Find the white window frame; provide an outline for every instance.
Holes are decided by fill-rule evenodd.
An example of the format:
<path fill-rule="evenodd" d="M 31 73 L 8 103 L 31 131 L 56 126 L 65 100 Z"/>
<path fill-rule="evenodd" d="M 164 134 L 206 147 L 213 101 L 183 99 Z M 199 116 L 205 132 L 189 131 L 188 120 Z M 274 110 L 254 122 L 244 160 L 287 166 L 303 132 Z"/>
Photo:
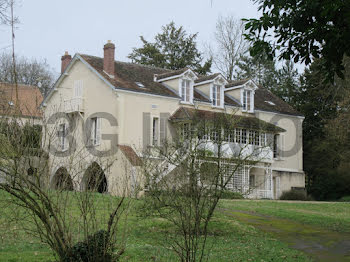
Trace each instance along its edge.
<path fill-rule="evenodd" d="M 179 95 L 181 98 L 181 103 L 188 104 L 193 104 L 193 89 L 194 83 L 193 79 L 185 76 L 181 78 L 179 82 Z M 190 85 L 185 87 L 185 95 L 183 99 L 183 84 L 186 80 L 187 83 L 187 80 L 189 84 Z M 189 88 L 189 97 L 185 96 L 187 95 L 186 89 Z"/>
<path fill-rule="evenodd" d="M 210 91 L 210 98 L 212 102 L 212 106 L 214 107 L 223 108 L 224 106 L 224 88 L 222 85 L 213 83 L 211 86 Z M 217 96 L 218 92 L 220 96 L 220 99 L 217 98 Z M 219 92 L 218 91 L 219 88 Z"/>
<path fill-rule="evenodd" d="M 68 149 L 67 140 L 66 135 L 67 137 L 67 127 L 66 123 L 60 123 L 59 125 L 58 134 L 62 134 L 58 136 L 59 142 L 58 141 L 59 149 L 62 151 L 64 151 Z"/>
<path fill-rule="evenodd" d="M 95 118 L 91 118 L 91 135 L 90 139 L 91 141 L 91 145 L 96 146 L 100 145 L 101 141 L 101 118 L 97 117 L 93 117 Z"/>
<path fill-rule="evenodd" d="M 280 160 L 281 158 L 281 135 L 279 134 L 274 134 L 273 137 L 273 158 L 276 160 Z"/>
<path fill-rule="evenodd" d="M 152 135 L 152 145 L 154 146 L 158 146 L 160 138 L 159 139 L 160 131 L 160 122 L 159 117 L 152 117 Z"/>
<path fill-rule="evenodd" d="M 241 97 L 242 111 L 245 112 L 253 113 L 254 111 L 254 97 L 255 91 L 252 89 L 249 88 L 245 88 L 241 90 Z M 248 98 L 247 94 L 249 91 L 249 102 L 250 108 L 248 108 Z"/>
<path fill-rule="evenodd" d="M 242 130 L 241 128 L 241 144 L 249 144 L 249 130 L 243 128 Z"/>

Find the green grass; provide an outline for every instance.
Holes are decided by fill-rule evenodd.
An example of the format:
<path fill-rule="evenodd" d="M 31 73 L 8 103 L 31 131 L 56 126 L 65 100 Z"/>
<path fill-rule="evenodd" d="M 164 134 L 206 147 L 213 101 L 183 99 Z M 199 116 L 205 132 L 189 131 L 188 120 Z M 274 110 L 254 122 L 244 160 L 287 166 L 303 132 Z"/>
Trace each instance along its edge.
<path fill-rule="evenodd" d="M 240 210 L 248 211 L 275 217 L 284 218 L 308 224 L 322 227 L 331 230 L 341 232 L 350 232 L 350 207 L 349 203 L 342 203 L 336 202 L 332 203 L 312 202 L 287 202 L 279 201 L 261 200 L 257 201 L 251 200 L 242 200 L 244 201 L 236 200 L 235 201 L 221 200 L 221 207 L 225 209 Z"/>
<path fill-rule="evenodd" d="M 304 253 L 291 249 L 287 245 L 249 225 L 238 221 L 231 216 L 225 215 L 217 211 L 210 225 L 210 234 L 208 238 L 207 253 L 210 253 L 209 261 L 311 261 Z M 273 216 L 294 219 L 305 223 L 316 224 L 337 230 L 345 229 L 350 230 L 350 206 L 345 203 L 326 204 L 296 203 L 286 203 L 267 201 L 222 200 L 219 208 L 234 210 L 244 210 L 256 212 Z M 128 224 L 126 253 L 122 256 L 122 261 L 177 261 L 170 247 L 168 238 L 173 231 L 171 226 L 168 222 L 158 218 L 147 218 L 140 216 L 137 207 L 142 201 L 133 199 Z M 25 233 L 20 224 L 9 220 L 18 214 L 14 213 L 21 210 L 14 210 L 3 204 L 0 213 L 0 261 L 54 261 L 54 256 L 48 247 L 32 236 Z M 101 209 L 106 205 L 107 196 L 95 195 Z M 74 204 L 71 200 L 72 215 L 79 213 L 74 208 Z M 4 193 L 0 193 L 0 203 L 7 197 Z"/>

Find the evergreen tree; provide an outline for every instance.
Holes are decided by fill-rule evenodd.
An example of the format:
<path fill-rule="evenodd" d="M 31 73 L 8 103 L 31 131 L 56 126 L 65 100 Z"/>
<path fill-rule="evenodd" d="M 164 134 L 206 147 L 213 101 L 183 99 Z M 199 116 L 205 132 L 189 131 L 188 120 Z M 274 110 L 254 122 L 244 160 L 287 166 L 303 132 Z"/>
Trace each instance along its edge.
<path fill-rule="evenodd" d="M 299 75 L 297 71 L 294 67 L 294 63 L 290 61 L 285 61 L 281 69 L 277 69 L 274 60 L 269 60 L 266 55 L 261 56 L 255 56 L 257 57 L 246 56 L 242 57 L 238 65 L 237 78 L 240 79 L 249 78 L 254 80 L 258 84 L 271 91 L 285 101 L 295 107 L 296 100 L 296 96 L 299 91 L 300 87 L 299 79 Z"/>
<path fill-rule="evenodd" d="M 349 79 L 345 73 L 345 80 L 338 79 L 333 83 L 327 82 L 327 76 L 323 68 L 323 60 L 316 60 L 306 71 L 302 78 L 302 87 L 296 97 L 296 101 L 297 109 L 304 114 L 305 118 L 303 125 L 303 139 L 304 167 L 307 177 L 307 190 L 317 199 L 323 200 L 330 199 L 336 199 L 346 194 L 350 194 L 349 185 L 345 182 L 350 180 L 349 175 L 349 171 L 345 168 L 350 163 L 346 157 L 349 153 L 350 140 L 348 134 L 348 125 L 341 123 L 347 123 L 342 118 L 344 117 L 350 120 L 349 111 L 346 109 L 349 101 Z M 340 133 L 345 135 L 341 137 Z M 350 67 L 347 66 L 349 71 Z"/>
<path fill-rule="evenodd" d="M 294 67 L 294 63 L 292 61 L 288 60 L 282 65 L 282 68 L 277 71 L 278 80 L 278 84 L 272 87 L 275 89 L 270 90 L 274 93 L 288 103 L 293 106 L 296 106 L 296 97 L 300 91 L 300 82 L 299 80 L 300 76 L 298 72 Z"/>
<path fill-rule="evenodd" d="M 254 80 L 258 84 L 264 87 L 272 90 L 277 88 L 277 80 L 278 82 L 277 71 L 275 65 L 275 60 L 269 60 L 266 55 L 261 55 L 253 57 L 249 56 L 245 56 L 241 57 L 239 64 L 238 62 L 237 78 L 242 79 L 249 78 Z"/>
<path fill-rule="evenodd" d="M 157 34 L 153 43 L 145 40 L 143 36 L 140 37 L 143 44 L 143 46 L 139 48 L 133 48 L 132 52 L 128 57 L 135 63 L 154 66 L 174 70 L 180 69 L 188 67 L 200 74 L 206 74 L 210 72 L 212 62 L 211 59 L 204 62 L 203 55 L 197 48 L 196 37 L 197 39 L 197 33 L 188 35 L 181 25 L 178 29 L 173 21 L 172 22 L 162 27 L 162 32 Z"/>

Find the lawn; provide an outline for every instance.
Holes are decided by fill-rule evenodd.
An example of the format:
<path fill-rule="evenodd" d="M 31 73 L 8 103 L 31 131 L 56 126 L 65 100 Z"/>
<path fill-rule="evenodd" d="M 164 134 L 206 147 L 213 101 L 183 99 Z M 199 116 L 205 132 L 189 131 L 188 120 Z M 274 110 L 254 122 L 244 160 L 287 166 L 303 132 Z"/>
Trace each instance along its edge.
<path fill-rule="evenodd" d="M 217 211 L 210 225 L 210 235 L 208 239 L 207 250 L 210 254 L 208 261 L 312 261 L 304 253 L 290 248 L 286 244 L 267 234 L 247 224 L 238 221 L 230 216 Z M 342 203 L 328 204 L 323 205 L 306 203 L 283 203 L 271 201 L 236 201 L 222 200 L 219 209 L 244 210 L 258 212 L 278 217 L 288 217 L 312 224 L 319 223 L 323 226 L 339 230 L 350 229 L 350 205 Z M 177 261 L 171 249 L 167 238 L 172 232 L 172 228 L 167 222 L 158 218 L 148 218 L 141 216 L 138 210 L 141 200 L 133 200 L 128 222 L 126 252 L 122 257 L 121 261 Z M 9 220 L 15 216 L 12 209 L 7 206 L 2 205 L 0 216 L 0 261 L 54 261 L 54 257 L 47 246 L 22 230 L 22 224 Z M 103 203 L 106 196 L 96 195 L 97 200 Z M 8 197 L 0 191 L 0 204 L 2 199 Z"/>
<path fill-rule="evenodd" d="M 275 217 L 284 218 L 299 222 L 322 227 L 333 231 L 344 232 L 350 232 L 350 203 L 340 202 L 330 202 L 326 203 L 322 202 L 303 202 L 294 201 L 288 202 L 280 201 L 260 200 L 256 201 L 252 200 L 247 200 L 243 201 L 239 200 L 236 201 L 222 200 L 220 205 L 224 209 L 232 209 L 248 211 Z"/>

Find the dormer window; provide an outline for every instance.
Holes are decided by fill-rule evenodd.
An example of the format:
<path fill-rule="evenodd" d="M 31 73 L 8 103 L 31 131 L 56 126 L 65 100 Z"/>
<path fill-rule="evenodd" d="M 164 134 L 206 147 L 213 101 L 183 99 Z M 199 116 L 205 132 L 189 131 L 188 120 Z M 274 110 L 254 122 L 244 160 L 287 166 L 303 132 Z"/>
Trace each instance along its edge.
<path fill-rule="evenodd" d="M 187 79 L 182 79 L 181 88 L 181 101 L 184 102 L 188 103 L 192 103 L 193 97 L 193 85 L 191 80 Z"/>
<path fill-rule="evenodd" d="M 212 105 L 216 107 L 222 107 L 223 105 L 223 97 L 221 93 L 222 93 L 223 87 L 220 85 L 213 85 L 212 88 Z"/>
<path fill-rule="evenodd" d="M 246 112 L 253 112 L 254 110 L 254 94 L 253 90 L 245 89 L 243 90 L 242 91 L 242 110 Z"/>
<path fill-rule="evenodd" d="M 171 89 L 178 94 L 181 99 L 180 103 L 189 104 L 193 104 L 193 96 L 194 81 L 198 78 L 196 74 L 192 70 L 188 68 L 184 68 L 176 71 L 173 71 L 158 75 L 154 75 L 154 80 L 160 83 L 163 83 L 166 87 Z"/>

